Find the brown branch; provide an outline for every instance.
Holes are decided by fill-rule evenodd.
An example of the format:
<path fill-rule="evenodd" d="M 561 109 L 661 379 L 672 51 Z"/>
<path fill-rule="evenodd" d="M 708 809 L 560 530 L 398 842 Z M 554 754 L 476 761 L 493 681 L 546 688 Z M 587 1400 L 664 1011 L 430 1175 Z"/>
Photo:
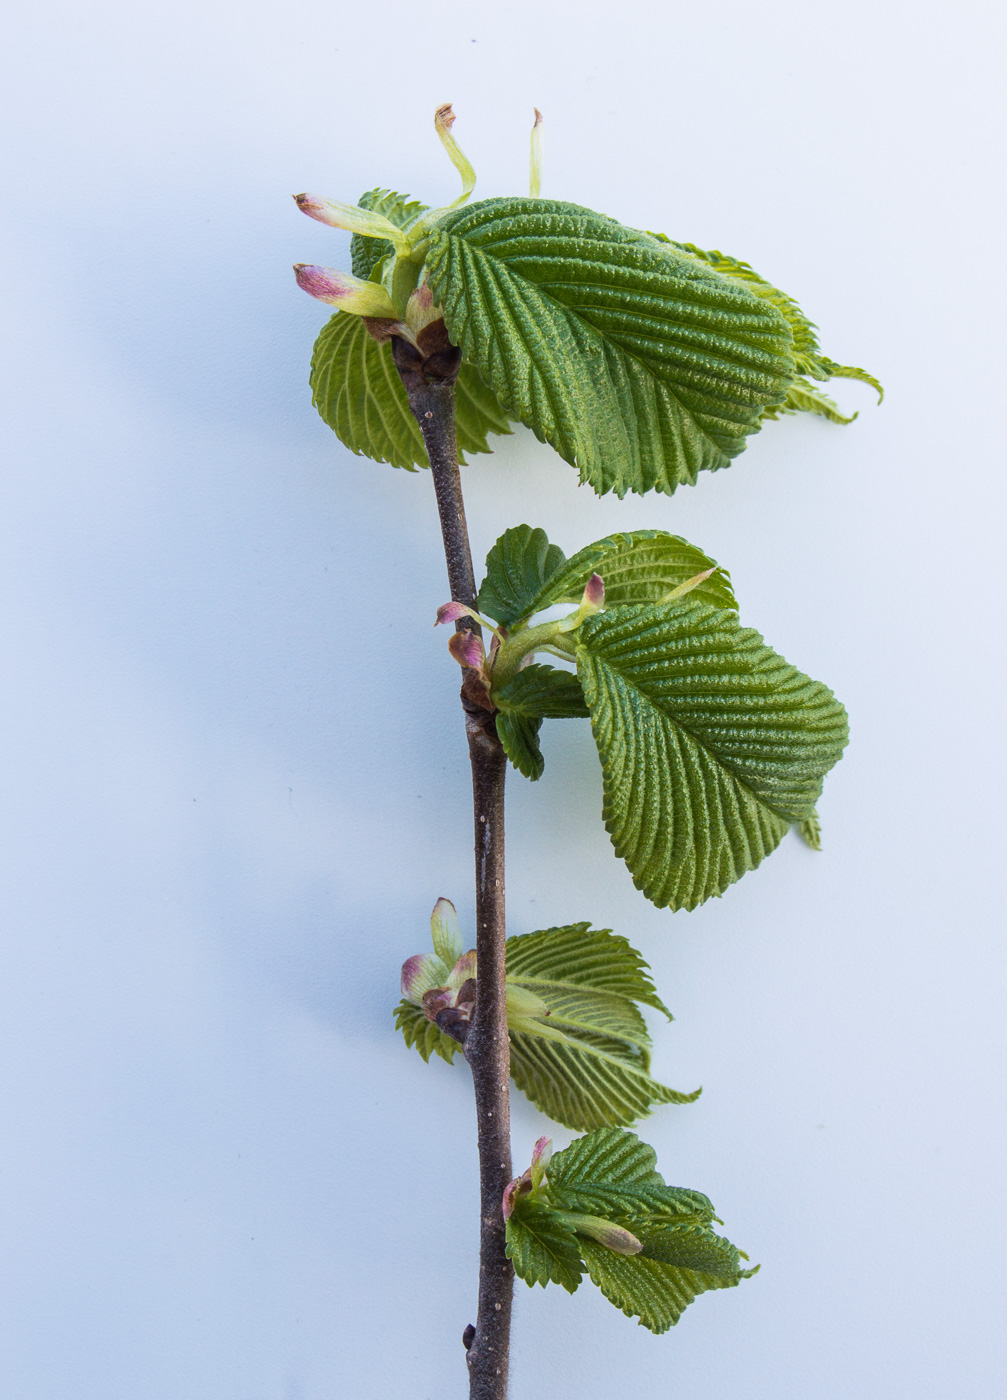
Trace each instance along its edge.
<path fill-rule="evenodd" d="M 473 698 L 477 691 L 463 682 L 462 699 L 472 772 L 476 863 L 477 983 L 475 1012 L 464 1039 L 464 1053 L 472 1072 L 476 1106 L 480 1181 L 480 1266 L 477 1323 L 465 1331 L 471 1400 L 506 1400 L 514 1268 L 506 1257 L 502 1197 L 511 1176 L 509 1113 L 509 1044 L 505 999 L 504 792 L 506 757 L 497 736 L 493 714 Z M 444 340 L 423 346 L 423 354 L 401 338 L 392 339 L 395 361 L 425 442 L 431 467 L 441 525 L 451 598 L 474 608 L 476 593 L 457 459 L 454 390 L 461 355 Z M 457 625 L 481 630 L 469 618 Z"/>

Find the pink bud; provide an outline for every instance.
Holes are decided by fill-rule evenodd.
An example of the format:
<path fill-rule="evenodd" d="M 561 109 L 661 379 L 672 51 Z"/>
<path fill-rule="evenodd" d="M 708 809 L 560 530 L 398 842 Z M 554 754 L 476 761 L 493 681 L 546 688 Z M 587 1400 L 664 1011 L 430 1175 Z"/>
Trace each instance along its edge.
<path fill-rule="evenodd" d="M 517 1196 L 521 1194 L 525 1194 L 531 1190 L 530 1172 L 526 1171 L 519 1177 L 510 1182 L 505 1189 L 503 1196 L 502 1207 L 504 1219 L 508 1220 L 512 1214 Z"/>
<path fill-rule="evenodd" d="M 477 634 L 469 630 L 454 633 L 448 644 L 450 653 L 460 665 L 477 671 L 481 670 L 485 661 L 485 650 L 481 639 Z"/>
<path fill-rule="evenodd" d="M 430 953 L 414 955 L 402 965 L 401 982 L 402 997 L 419 1005 L 423 996 L 429 989 L 442 987 L 448 979 L 448 969 L 439 957 Z"/>
<path fill-rule="evenodd" d="M 447 981 L 447 985 L 453 988 L 459 988 L 468 980 L 476 977 L 477 971 L 477 952 L 473 949 L 460 956 L 452 968 Z"/>
<path fill-rule="evenodd" d="M 604 601 L 605 591 L 603 580 L 597 573 L 593 573 L 585 588 L 582 600 L 582 606 L 597 609 L 601 607 Z"/>
<path fill-rule="evenodd" d="M 553 1152 L 552 1139 L 548 1136 L 542 1136 L 536 1142 L 533 1149 L 530 1169 L 533 1188 L 537 1189 L 541 1184 Z"/>
<path fill-rule="evenodd" d="M 452 601 L 438 607 L 436 617 L 435 626 L 444 623 L 453 623 L 466 616 L 475 618 L 475 613 L 468 606 L 456 601 Z"/>
<path fill-rule="evenodd" d="M 378 284 L 360 279 L 335 269 L 313 265 L 295 264 L 294 268 L 298 285 L 315 298 L 353 314 L 375 318 L 396 318 L 395 307 L 384 288 Z"/>

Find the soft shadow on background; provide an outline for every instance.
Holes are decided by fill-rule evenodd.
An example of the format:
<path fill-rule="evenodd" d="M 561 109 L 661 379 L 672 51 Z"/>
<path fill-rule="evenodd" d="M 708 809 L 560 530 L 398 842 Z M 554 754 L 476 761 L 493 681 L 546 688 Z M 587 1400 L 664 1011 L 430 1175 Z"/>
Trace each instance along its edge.
<path fill-rule="evenodd" d="M 424 946 L 433 899 L 448 894 L 471 925 L 469 789 L 452 662 L 430 624 L 446 590 L 429 479 L 351 457 L 313 414 L 306 386 L 307 356 L 326 312 L 293 285 L 291 262 L 347 263 L 348 238 L 300 217 L 289 195 L 304 188 L 349 201 L 378 183 L 443 203 L 457 181 L 432 132 L 433 107 L 450 98 L 483 195 L 524 192 L 532 103 L 547 116 L 545 193 L 744 258 L 803 302 L 833 359 L 870 368 L 889 389 L 881 411 L 864 385 L 837 383 L 832 392 L 860 417 L 849 429 L 794 419 L 767 427 L 735 465 L 672 498 L 598 499 L 523 428 L 463 473 L 476 552 L 512 523 L 540 524 L 569 552 L 612 530 L 654 526 L 681 532 L 731 568 L 746 623 L 847 702 L 853 743 L 825 788 L 821 856 L 789 838 L 763 868 L 691 916 L 654 910 L 637 895 L 599 823 L 600 778 L 585 724 L 547 724 L 543 782 L 510 778 L 510 927 L 515 932 L 586 918 L 625 934 L 646 954 L 677 1021 L 656 1028 L 658 1077 L 704 1096 L 643 1125 L 669 1180 L 705 1190 L 762 1273 L 736 1291 L 702 1297 L 663 1339 L 633 1326 L 586 1284 L 575 1297 L 519 1287 L 512 1396 L 716 1395 L 827 1400 L 992 1393 L 1003 1369 L 997 1204 L 1002 1196 L 1002 533 L 1000 171 L 1002 21 L 987 4 L 801 6 L 529 4 L 356 7 L 182 2 L 164 11 L 102 0 L 85 7 L 40 0 L 18 18 L 3 63 L 6 346 L 0 389 L 8 403 L 0 555 L 5 639 L 0 1121 L 3 1348 L 0 1389 L 9 1400 L 329 1400 L 333 1396 L 462 1397 L 461 1332 L 474 1313 L 476 1212 L 473 1118 L 465 1069 L 423 1065 L 391 1032 L 400 961 Z M 545 1120 L 517 1098 L 514 1154 L 524 1161 Z"/>

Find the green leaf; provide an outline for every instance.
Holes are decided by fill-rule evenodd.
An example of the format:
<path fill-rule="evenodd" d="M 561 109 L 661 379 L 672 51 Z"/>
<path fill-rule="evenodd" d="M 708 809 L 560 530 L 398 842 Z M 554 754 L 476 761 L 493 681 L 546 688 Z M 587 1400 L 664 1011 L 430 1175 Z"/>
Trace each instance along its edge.
<path fill-rule="evenodd" d="M 435 1053 L 450 1064 L 461 1046 L 442 1032 L 435 1023 L 428 1019 L 421 1008 L 404 999 L 399 1002 L 394 1011 L 396 1029 L 400 1030 L 408 1047 L 417 1049 L 425 1062 L 429 1062 L 430 1054 Z"/>
<path fill-rule="evenodd" d="M 580 1283 L 583 1271 L 578 1239 L 571 1228 L 549 1207 L 529 1196 L 520 1194 L 515 1198 L 514 1211 L 506 1223 L 506 1253 L 513 1263 L 516 1274 L 532 1287 L 537 1283 L 544 1287 L 550 1282 L 558 1283 L 571 1293 L 575 1292 Z"/>
<path fill-rule="evenodd" d="M 400 229 L 408 229 L 429 207 L 418 201 L 411 201 L 408 197 L 385 189 L 374 189 L 363 194 L 357 202 L 358 207 L 380 214 Z M 353 274 L 360 278 L 369 279 L 376 266 L 386 255 L 395 254 L 391 241 L 354 234 L 351 241 L 351 257 Z"/>
<path fill-rule="evenodd" d="M 875 389 L 881 403 L 885 392 L 878 380 L 862 369 L 839 365 L 821 353 L 814 323 L 810 321 L 794 299 L 765 280 L 748 264 L 717 251 L 706 252 L 692 244 L 675 242 L 662 234 L 652 234 L 659 242 L 688 254 L 722 274 L 744 285 L 773 304 L 786 319 L 793 335 L 793 352 L 797 371 L 819 380 L 841 377 L 861 380 Z M 815 398 L 805 402 L 795 402 L 789 411 L 803 409 L 823 413 Z M 857 415 L 845 419 L 836 408 L 834 417 L 830 412 L 824 415 L 839 423 L 850 423 Z M 763 417 L 775 417 L 773 413 L 764 413 Z M 821 396 L 830 406 L 832 401 Z"/>
<path fill-rule="evenodd" d="M 625 938 L 606 930 L 592 930 L 587 922 L 510 937 L 506 944 L 507 979 L 541 994 L 544 989 L 585 989 L 610 994 L 651 1006 L 672 1020 L 671 1014 L 658 996 L 644 960 Z"/>
<path fill-rule="evenodd" d="M 545 770 L 538 737 L 543 718 L 587 717 L 589 713 L 576 675 L 543 665 L 529 665 L 520 671 L 498 691 L 493 691 L 493 701 L 498 707 L 496 722 L 498 735 L 511 762 L 525 776 L 535 782 Z"/>
<path fill-rule="evenodd" d="M 493 691 L 493 699 L 500 709 L 532 718 L 584 718 L 590 715 L 577 675 L 553 667 L 540 664 L 531 664 L 518 671 L 501 689 Z"/>
<path fill-rule="evenodd" d="M 605 608 L 643 603 L 656 603 L 681 584 L 712 567 L 717 571 L 691 592 L 693 598 L 727 609 L 737 609 L 729 573 L 703 552 L 679 536 L 658 530 L 640 530 L 612 535 L 583 548 L 553 573 L 530 600 L 524 617 L 554 604 L 580 602 L 584 588 L 592 574 L 598 573 L 605 584 Z"/>
<path fill-rule="evenodd" d="M 743 1269 L 737 1248 L 710 1228 L 714 1218 L 712 1202 L 702 1193 L 668 1186 L 657 1170 L 654 1150 L 629 1132 L 611 1128 L 590 1133 L 554 1155 L 546 1168 L 544 1199 L 576 1228 L 576 1216 L 590 1216 L 617 1225 L 635 1235 L 643 1247 L 639 1254 L 620 1254 L 598 1243 L 593 1233 L 577 1236 L 577 1245 L 592 1279 L 613 1304 L 658 1334 L 676 1323 L 687 1305 L 703 1291 L 734 1286 L 755 1271 Z"/>
<path fill-rule="evenodd" d="M 556 1208 L 614 1219 L 651 1217 L 661 1223 L 677 1219 L 687 1223 L 709 1224 L 715 1218 L 712 1203 L 703 1193 L 667 1186 L 657 1169 L 655 1151 L 634 1134 L 619 1128 L 610 1127 L 590 1133 L 553 1155 L 548 1170 L 550 1200 Z"/>
<path fill-rule="evenodd" d="M 511 1018 L 511 1072 L 516 1085 L 547 1115 L 569 1127 L 584 1129 L 631 1122 L 648 1114 L 656 1104 L 692 1102 L 700 1092 L 685 1094 L 668 1088 L 650 1077 L 650 1037 L 636 1002 L 650 1005 L 671 1017 L 656 993 L 643 960 L 625 939 L 584 923 L 511 937 L 506 943 L 507 985 L 531 992 L 549 1009 L 548 1018 Z"/>
<path fill-rule="evenodd" d="M 620 1255 L 589 1239 L 580 1239 L 579 1243 L 589 1276 L 607 1298 L 627 1316 L 638 1318 L 640 1324 L 656 1334 L 662 1334 L 677 1323 L 688 1305 L 704 1291 L 736 1286 L 746 1274 L 740 1273 L 731 1278 L 671 1266 L 641 1254 L 633 1256 Z"/>
<path fill-rule="evenodd" d="M 695 483 L 699 470 L 723 467 L 742 451 L 765 406 L 782 401 L 795 372 L 786 320 L 770 302 L 685 253 L 579 206 L 534 199 L 492 199 L 450 213 L 431 231 L 425 269 L 451 335 L 507 409 L 553 446 L 599 493 L 658 490 L 671 494 L 681 482 Z"/>
<path fill-rule="evenodd" d="M 803 840 L 814 850 L 821 851 L 822 847 L 821 840 L 821 827 L 817 812 L 813 812 L 808 818 L 796 824 L 799 833 Z"/>
<path fill-rule="evenodd" d="M 563 551 L 557 546 L 550 543 L 544 530 L 520 524 L 505 531 L 490 550 L 486 562 L 487 573 L 478 593 L 477 608 L 505 627 L 509 627 L 533 610 L 531 605 L 550 579 L 565 562 Z"/>
<path fill-rule="evenodd" d="M 548 1023 L 528 1021 L 511 1030 L 511 1073 L 515 1083 L 544 1114 L 571 1129 L 585 1129 L 629 1123 L 648 1115 L 656 1104 L 667 1103 L 681 1104 L 694 1101 L 700 1091 L 685 1095 L 665 1087 L 647 1075 L 639 1054 L 634 1055 L 618 1040 L 580 1035 L 551 1028 Z"/>
<path fill-rule="evenodd" d="M 515 768 L 531 781 L 537 781 L 545 769 L 538 736 L 542 721 L 540 717 L 529 717 L 517 711 L 501 708 L 496 717 L 496 727 L 498 736 L 506 754 Z"/>
<path fill-rule="evenodd" d="M 784 403 L 766 408 L 762 416 L 766 419 L 776 419 L 786 414 L 804 411 L 816 414 L 841 425 L 848 425 L 858 416 L 857 412 L 849 416 L 844 416 L 834 401 L 822 391 L 814 387 L 807 379 L 799 378 L 791 385 Z"/>
<path fill-rule="evenodd" d="M 739 626 L 737 616 L 687 597 L 666 605 L 624 607 L 586 619 L 577 632 L 578 667 L 604 772 L 604 819 L 618 854 L 626 860 L 636 884 L 658 907 L 692 908 L 724 890 L 774 850 L 791 824 L 811 816 L 826 772 L 839 760 L 848 738 L 845 711 L 827 687 L 803 675 L 770 649 L 756 631 Z"/>
<path fill-rule="evenodd" d="M 390 345 L 375 342 L 360 317 L 337 311 L 323 328 L 314 347 L 310 379 L 314 405 L 325 422 L 352 452 L 408 470 L 429 465 L 423 441 L 393 360 Z M 457 432 L 460 462 L 465 463 L 465 453 L 490 452 L 486 434 L 511 432 L 503 412 L 472 366 L 463 364 L 456 386 Z"/>

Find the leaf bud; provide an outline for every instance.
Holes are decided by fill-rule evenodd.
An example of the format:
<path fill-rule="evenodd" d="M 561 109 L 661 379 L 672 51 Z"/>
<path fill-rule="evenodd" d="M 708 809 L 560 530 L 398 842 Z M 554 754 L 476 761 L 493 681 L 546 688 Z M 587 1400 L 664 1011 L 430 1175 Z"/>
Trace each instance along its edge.
<path fill-rule="evenodd" d="M 485 652 L 482 640 L 476 633 L 470 630 L 464 630 L 453 634 L 449 641 L 448 646 L 450 653 L 460 665 L 480 672 L 485 662 Z"/>
<path fill-rule="evenodd" d="M 542 1136 L 536 1142 L 533 1149 L 530 1171 L 533 1189 L 537 1190 L 542 1185 L 553 1151 L 552 1139 L 548 1136 Z"/>
<path fill-rule="evenodd" d="M 455 906 L 449 899 L 442 897 L 437 900 L 431 915 L 431 932 L 433 945 L 437 955 L 447 968 L 453 968 L 463 953 L 463 942 Z"/>
<path fill-rule="evenodd" d="M 359 279 L 338 270 L 314 265 L 295 264 L 294 269 L 298 285 L 315 298 L 349 313 L 369 318 L 396 319 L 395 307 L 385 289 L 376 283 Z"/>
<path fill-rule="evenodd" d="M 312 218 L 329 226 L 361 235 L 390 241 L 398 253 L 406 248 L 408 240 L 402 230 L 378 213 L 363 209 L 356 205 L 347 205 L 305 193 L 293 196 L 300 210 Z"/>

